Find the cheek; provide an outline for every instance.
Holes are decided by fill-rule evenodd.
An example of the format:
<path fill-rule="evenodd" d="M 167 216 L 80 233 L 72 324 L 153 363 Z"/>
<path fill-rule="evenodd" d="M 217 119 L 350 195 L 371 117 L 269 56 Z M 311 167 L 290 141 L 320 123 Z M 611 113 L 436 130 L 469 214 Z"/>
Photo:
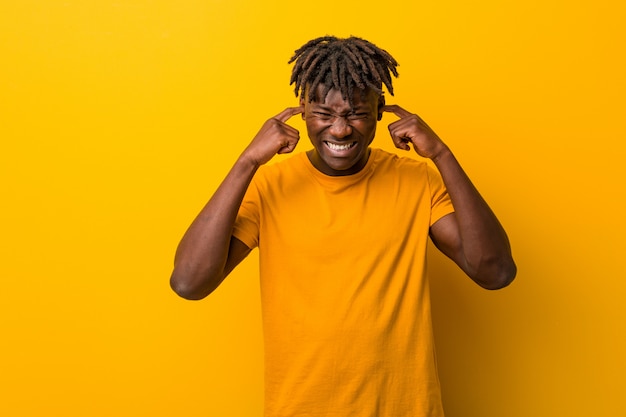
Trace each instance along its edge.
<path fill-rule="evenodd" d="M 305 121 L 307 132 L 310 138 L 312 138 L 318 134 L 324 128 L 317 122 L 316 122 L 314 118 L 306 118 Z"/>
<path fill-rule="evenodd" d="M 311 135 L 313 131 L 313 123 L 308 119 L 309 118 L 305 119 L 305 124 L 308 135 L 311 136 Z"/>
<path fill-rule="evenodd" d="M 375 120 L 366 120 L 368 121 L 363 121 L 363 123 L 358 124 L 358 128 L 357 126 L 355 126 L 362 135 L 366 137 L 372 136 L 373 137 L 376 131 L 377 123 Z"/>

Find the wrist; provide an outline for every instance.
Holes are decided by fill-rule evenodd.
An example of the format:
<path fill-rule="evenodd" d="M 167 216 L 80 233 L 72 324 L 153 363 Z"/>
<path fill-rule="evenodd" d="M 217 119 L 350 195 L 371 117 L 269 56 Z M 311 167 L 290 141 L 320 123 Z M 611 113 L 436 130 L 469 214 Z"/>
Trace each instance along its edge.
<path fill-rule="evenodd" d="M 437 152 L 430 158 L 433 162 L 433 163 L 437 164 L 448 158 L 453 157 L 453 155 L 450 149 L 444 144 L 443 143 L 441 149 Z"/>
<path fill-rule="evenodd" d="M 251 155 L 250 155 L 244 151 L 239 157 L 235 163 L 235 166 L 245 171 L 249 171 L 254 173 L 262 164 L 258 161 Z"/>
<path fill-rule="evenodd" d="M 241 153 L 239 157 L 237 162 L 245 166 L 255 169 L 259 167 L 264 164 L 264 161 L 260 161 L 258 155 L 248 147 Z"/>

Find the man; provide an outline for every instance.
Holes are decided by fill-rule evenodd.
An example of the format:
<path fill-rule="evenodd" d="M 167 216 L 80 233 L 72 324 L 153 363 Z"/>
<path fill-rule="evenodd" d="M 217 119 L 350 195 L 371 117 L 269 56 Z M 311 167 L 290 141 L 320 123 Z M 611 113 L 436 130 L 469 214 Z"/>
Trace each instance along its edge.
<path fill-rule="evenodd" d="M 397 77 L 397 62 L 387 52 L 362 39 L 326 37 L 311 40 L 295 52 L 292 80 L 301 106 L 286 109 L 263 125 L 179 243 L 170 285 L 182 297 L 199 300 L 211 293 L 254 247 L 259 246 L 263 320 L 266 351 L 266 417 L 288 416 L 433 417 L 443 416 L 434 352 L 425 260 L 428 237 L 482 288 L 497 289 L 508 285 L 517 273 L 505 231 L 442 140 L 416 115 L 396 105 L 384 105 L 383 84 L 393 96 L 391 74 Z M 435 164 L 437 171 L 422 160 L 404 158 L 370 147 L 383 112 L 391 112 L 400 118 L 388 126 L 396 148 L 415 151 Z M 264 166 L 274 155 L 293 152 L 299 140 L 299 132 L 285 122 L 299 113 L 304 118 L 313 149 L 275 164 Z"/>

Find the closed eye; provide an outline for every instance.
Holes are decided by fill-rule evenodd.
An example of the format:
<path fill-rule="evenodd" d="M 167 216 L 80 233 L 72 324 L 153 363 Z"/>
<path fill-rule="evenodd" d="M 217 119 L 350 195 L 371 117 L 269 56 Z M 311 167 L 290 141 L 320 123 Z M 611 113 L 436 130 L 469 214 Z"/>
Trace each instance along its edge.
<path fill-rule="evenodd" d="M 354 120 L 364 119 L 368 117 L 370 115 L 367 113 L 352 113 L 348 115 L 348 117 L 349 119 Z"/>
<path fill-rule="evenodd" d="M 312 113 L 317 117 L 323 119 L 328 119 L 332 118 L 332 115 L 328 113 L 323 112 L 319 112 L 315 111 Z"/>

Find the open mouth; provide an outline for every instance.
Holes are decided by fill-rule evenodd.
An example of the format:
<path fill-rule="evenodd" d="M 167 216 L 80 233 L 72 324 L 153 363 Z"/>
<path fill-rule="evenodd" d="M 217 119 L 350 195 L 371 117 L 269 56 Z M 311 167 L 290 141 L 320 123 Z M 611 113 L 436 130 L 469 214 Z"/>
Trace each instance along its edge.
<path fill-rule="evenodd" d="M 354 147 L 357 143 L 356 141 L 354 142 L 342 144 L 336 144 L 331 142 L 325 141 L 324 142 L 328 148 L 334 151 L 345 151 L 350 149 Z"/>

